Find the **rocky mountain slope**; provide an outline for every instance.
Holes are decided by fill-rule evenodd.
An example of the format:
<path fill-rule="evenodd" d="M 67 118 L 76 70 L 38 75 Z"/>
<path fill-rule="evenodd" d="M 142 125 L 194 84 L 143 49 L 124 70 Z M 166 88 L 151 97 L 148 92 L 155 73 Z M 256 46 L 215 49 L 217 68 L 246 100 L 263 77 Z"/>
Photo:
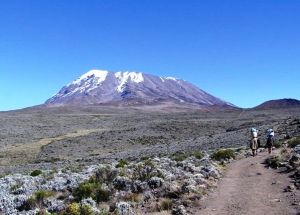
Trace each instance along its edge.
<path fill-rule="evenodd" d="M 288 108 L 300 108 L 300 101 L 295 99 L 289 99 L 285 98 L 287 99 L 283 99 L 273 100 L 267 101 L 255 107 L 254 109 L 258 110 L 271 109 Z"/>
<path fill-rule="evenodd" d="M 65 86 L 55 95 L 44 103 L 48 106 L 84 105 L 111 104 L 118 104 L 137 105 L 146 104 L 173 103 L 186 105 L 191 104 L 208 107 L 233 107 L 235 106 L 209 94 L 190 83 L 183 80 L 170 77 L 163 78 L 152 75 L 134 72 L 115 72 L 117 73 L 99 70 L 91 70 L 76 80 Z"/>

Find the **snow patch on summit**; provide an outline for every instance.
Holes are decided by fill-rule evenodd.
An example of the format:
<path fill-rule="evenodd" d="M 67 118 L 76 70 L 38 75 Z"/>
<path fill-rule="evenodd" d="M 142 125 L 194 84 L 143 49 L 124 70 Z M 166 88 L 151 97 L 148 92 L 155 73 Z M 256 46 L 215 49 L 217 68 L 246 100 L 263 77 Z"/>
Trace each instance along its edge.
<path fill-rule="evenodd" d="M 118 79 L 119 83 L 119 84 L 116 89 L 119 92 L 123 92 L 125 84 L 127 83 L 129 79 L 133 82 L 135 83 L 139 83 L 144 81 L 144 78 L 142 73 L 130 72 L 117 72 L 116 74 L 115 72 L 115 77 Z"/>
<path fill-rule="evenodd" d="M 177 81 L 177 79 L 173 77 L 167 77 L 164 79 L 170 80 Z"/>
<path fill-rule="evenodd" d="M 74 84 L 78 84 L 83 80 L 85 80 L 91 77 L 93 77 L 97 78 L 97 84 L 99 84 L 103 82 L 106 78 L 108 74 L 108 71 L 102 70 L 90 70 L 90 71 L 86 73 L 76 80 L 71 83 Z"/>

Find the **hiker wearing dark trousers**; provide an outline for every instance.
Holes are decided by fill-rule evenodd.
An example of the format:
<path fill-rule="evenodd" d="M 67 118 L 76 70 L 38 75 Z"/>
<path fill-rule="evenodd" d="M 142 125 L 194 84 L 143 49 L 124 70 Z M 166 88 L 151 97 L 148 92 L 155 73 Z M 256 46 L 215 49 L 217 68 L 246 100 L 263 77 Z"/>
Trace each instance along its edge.
<path fill-rule="evenodd" d="M 258 143 L 258 130 L 254 128 L 252 128 L 251 131 L 251 136 L 252 138 L 250 143 L 250 147 L 252 151 L 252 155 L 255 156 L 257 155 Z"/>
<path fill-rule="evenodd" d="M 267 132 L 268 133 L 267 136 L 268 134 L 267 139 L 266 148 L 268 148 L 268 153 L 271 154 L 272 152 L 272 148 L 274 144 L 274 131 L 272 129 L 268 129 Z"/>

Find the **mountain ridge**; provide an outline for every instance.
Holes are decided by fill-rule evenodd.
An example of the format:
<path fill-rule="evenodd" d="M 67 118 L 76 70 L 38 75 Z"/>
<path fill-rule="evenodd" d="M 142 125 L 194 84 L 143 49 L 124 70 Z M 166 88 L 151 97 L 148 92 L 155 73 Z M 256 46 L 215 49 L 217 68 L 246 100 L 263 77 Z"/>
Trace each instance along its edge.
<path fill-rule="evenodd" d="M 253 109 L 257 110 L 272 109 L 289 108 L 300 108 L 300 101 L 296 99 L 290 98 L 285 98 L 281 99 L 277 99 L 271 100 L 266 101 L 259 105 L 253 108 Z"/>

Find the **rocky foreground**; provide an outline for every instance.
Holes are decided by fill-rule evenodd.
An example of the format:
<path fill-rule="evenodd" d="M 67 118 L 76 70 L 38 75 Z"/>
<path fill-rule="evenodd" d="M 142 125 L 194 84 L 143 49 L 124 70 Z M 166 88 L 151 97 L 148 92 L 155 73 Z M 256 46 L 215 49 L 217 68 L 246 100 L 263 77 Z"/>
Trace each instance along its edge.
<path fill-rule="evenodd" d="M 83 214 L 143 214 L 163 211 L 166 210 L 170 211 L 174 214 L 187 214 L 190 208 L 210 189 L 216 185 L 216 181 L 220 178 L 220 175 L 225 163 L 235 157 L 236 152 L 228 149 L 215 152 L 211 156 L 203 152 L 197 152 L 193 154 L 187 155 L 183 153 L 178 153 L 169 157 L 163 157 L 145 158 L 139 161 L 129 162 L 122 160 L 112 164 L 102 165 L 104 164 L 89 166 L 81 169 L 64 169 L 49 171 L 43 171 L 37 170 L 28 175 L 15 174 L 6 176 L 0 179 L 0 213 L 9 215 L 18 214 L 68 214 L 72 215 Z M 212 157 L 216 160 L 223 160 L 220 162 L 212 161 Z"/>
<path fill-rule="evenodd" d="M 155 214 L 165 212 L 177 215 L 192 214 L 199 205 L 200 200 L 215 188 L 227 163 L 231 162 L 237 155 L 250 156 L 252 154 L 241 148 L 236 149 L 220 149 L 209 154 L 201 151 L 190 154 L 178 153 L 168 157 L 143 158 L 138 161 L 132 161 L 120 160 L 111 164 L 102 164 L 83 167 L 69 168 L 48 171 L 35 170 L 28 175 L 18 174 L 6 175 L 0 179 L 0 214 L 11 215 L 57 214 L 62 215 L 91 215 L 118 214 L 122 215 L 145 214 Z M 280 144 L 276 154 L 267 158 L 266 165 L 278 169 L 282 172 L 288 172 L 293 182 L 287 186 L 286 192 L 293 192 L 300 187 L 300 151 L 299 138 L 292 138 Z"/>
<path fill-rule="evenodd" d="M 278 154 L 271 156 L 267 159 L 266 160 L 266 164 L 270 167 L 276 169 L 277 169 L 282 173 L 286 173 L 291 179 L 290 183 L 285 190 L 287 192 L 293 192 L 297 189 L 298 190 L 300 190 L 300 137 L 295 137 L 285 141 Z M 296 204 L 300 206 L 300 202 L 295 201 L 294 204 Z"/>

